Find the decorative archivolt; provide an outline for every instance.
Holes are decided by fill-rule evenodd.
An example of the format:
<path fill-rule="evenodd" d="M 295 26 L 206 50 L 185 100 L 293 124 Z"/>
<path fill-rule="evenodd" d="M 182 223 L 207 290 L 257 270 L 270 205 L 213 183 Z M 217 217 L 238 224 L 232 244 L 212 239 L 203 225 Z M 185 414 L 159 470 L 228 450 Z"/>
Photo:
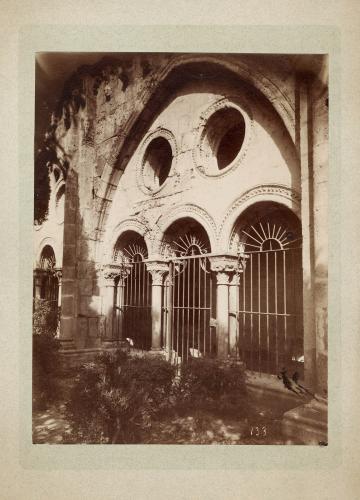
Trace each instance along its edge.
<path fill-rule="evenodd" d="M 216 245 L 216 237 L 217 227 L 212 217 L 202 208 L 196 205 L 190 204 L 185 205 L 180 205 L 173 208 L 166 214 L 160 217 L 157 224 L 161 232 L 161 237 L 154 243 L 154 247 L 153 249 L 155 253 L 161 253 L 161 247 L 164 235 L 166 231 L 172 223 L 182 218 L 189 217 L 200 223 L 204 228 L 208 235 L 212 252 Z"/>
<path fill-rule="evenodd" d="M 116 226 L 112 232 L 110 240 L 106 246 L 107 250 L 105 260 L 109 261 L 113 260 L 115 254 L 116 248 L 117 243 L 123 234 L 128 231 L 132 231 L 136 233 L 140 236 L 144 238 L 146 245 L 149 238 L 148 239 L 149 228 L 146 220 L 138 218 L 129 218 L 122 221 Z"/>
<path fill-rule="evenodd" d="M 231 240 L 234 228 L 239 217 L 244 210 L 254 203 L 262 201 L 273 201 L 284 205 L 294 212 L 296 215 L 300 216 L 300 211 L 301 197 L 296 191 L 286 186 L 274 184 L 257 186 L 245 192 L 230 205 L 221 223 L 217 236 L 218 243 L 222 242 L 231 248 Z"/>

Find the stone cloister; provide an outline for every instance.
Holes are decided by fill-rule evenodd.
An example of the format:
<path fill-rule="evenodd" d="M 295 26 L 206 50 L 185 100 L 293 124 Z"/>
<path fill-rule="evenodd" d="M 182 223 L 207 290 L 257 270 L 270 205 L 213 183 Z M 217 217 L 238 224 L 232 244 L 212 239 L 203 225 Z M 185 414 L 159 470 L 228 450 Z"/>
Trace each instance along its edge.
<path fill-rule="evenodd" d="M 316 411 L 326 411 L 327 389 L 327 166 L 328 112 L 327 61 L 325 56 L 206 54 L 115 54 L 110 58 L 78 70 L 59 114 L 52 116 L 51 131 L 58 162 L 48 165 L 51 191 L 47 221 L 35 227 L 34 294 L 45 298 L 41 283 L 44 275 L 56 275 L 58 288 L 56 299 L 61 306 L 60 337 L 64 361 L 69 364 L 92 358 L 101 350 L 114 348 L 129 337 L 136 348 L 162 353 L 171 361 L 184 362 L 191 356 L 237 357 L 252 371 L 275 376 L 283 367 L 298 371 L 311 391 L 317 394 Z"/>

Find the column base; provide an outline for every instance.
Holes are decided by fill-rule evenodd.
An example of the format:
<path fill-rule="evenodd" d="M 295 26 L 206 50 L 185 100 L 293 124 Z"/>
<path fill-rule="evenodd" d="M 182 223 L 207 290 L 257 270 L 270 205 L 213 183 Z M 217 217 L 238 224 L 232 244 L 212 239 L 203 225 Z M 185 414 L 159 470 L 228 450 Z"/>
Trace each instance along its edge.
<path fill-rule="evenodd" d="M 286 436 L 299 439 L 306 444 L 321 445 L 328 445 L 328 414 L 327 401 L 322 398 L 317 398 L 304 405 L 299 406 L 285 413 L 282 420 L 282 431 Z"/>

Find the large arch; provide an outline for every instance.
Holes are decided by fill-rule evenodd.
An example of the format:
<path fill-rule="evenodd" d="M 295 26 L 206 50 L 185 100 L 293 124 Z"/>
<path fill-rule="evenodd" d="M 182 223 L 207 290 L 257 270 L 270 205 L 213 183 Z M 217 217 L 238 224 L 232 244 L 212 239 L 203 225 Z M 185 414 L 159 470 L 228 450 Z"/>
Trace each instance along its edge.
<path fill-rule="evenodd" d="M 152 74 L 152 84 L 145 87 L 140 97 L 141 104 L 135 113 L 131 114 L 114 144 L 104 168 L 96 195 L 98 199 L 99 211 L 98 229 L 101 231 L 105 227 L 108 213 L 118 184 L 129 157 L 129 149 L 135 148 L 142 133 L 141 128 L 157 110 L 159 100 L 157 94 L 171 92 L 174 87 L 179 84 L 179 72 L 183 80 L 189 77 L 186 70 L 192 67 L 204 70 L 206 64 L 217 70 L 226 71 L 232 78 L 249 86 L 265 99 L 273 108 L 282 121 L 289 136 L 294 141 L 295 120 L 293 106 L 289 100 L 271 80 L 256 70 L 245 62 L 234 61 L 230 58 L 225 60 L 213 55 L 203 54 L 197 55 L 189 54 L 175 55 L 163 69 Z"/>

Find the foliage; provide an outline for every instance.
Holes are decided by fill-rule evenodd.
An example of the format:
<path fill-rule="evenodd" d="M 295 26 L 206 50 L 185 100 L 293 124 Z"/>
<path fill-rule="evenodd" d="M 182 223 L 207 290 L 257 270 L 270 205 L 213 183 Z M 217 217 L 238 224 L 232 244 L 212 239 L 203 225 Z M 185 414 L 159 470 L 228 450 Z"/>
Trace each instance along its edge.
<path fill-rule="evenodd" d="M 239 401 L 243 400 L 246 392 L 245 379 L 245 373 L 243 365 L 235 361 L 227 361 L 209 358 L 193 358 L 187 364 L 183 366 L 177 390 L 178 392 L 177 396 L 178 402 L 186 405 L 207 406 L 211 408 L 224 409 L 238 406 Z"/>
<path fill-rule="evenodd" d="M 57 377 L 59 373 L 60 367 L 59 352 L 60 344 L 59 340 L 55 339 L 53 335 L 47 334 L 42 334 L 40 335 L 33 335 L 33 397 L 36 404 L 41 407 L 46 406 L 49 402 L 53 402 L 58 397 L 58 382 Z"/>
<path fill-rule="evenodd" d="M 174 368 L 163 359 L 147 357 L 131 357 L 119 349 L 115 354 L 103 354 L 97 358 L 96 362 L 84 365 L 81 370 L 71 393 L 67 408 L 68 417 L 75 435 L 76 442 L 97 443 L 131 443 L 140 442 L 143 431 L 151 426 L 152 420 L 170 405 L 169 398 L 174 377 Z"/>
<path fill-rule="evenodd" d="M 52 301 L 45 299 L 33 298 L 33 331 L 34 335 L 50 335 L 54 336 L 56 333 L 58 324 L 59 316 L 59 312 L 58 307 L 54 307 Z"/>

